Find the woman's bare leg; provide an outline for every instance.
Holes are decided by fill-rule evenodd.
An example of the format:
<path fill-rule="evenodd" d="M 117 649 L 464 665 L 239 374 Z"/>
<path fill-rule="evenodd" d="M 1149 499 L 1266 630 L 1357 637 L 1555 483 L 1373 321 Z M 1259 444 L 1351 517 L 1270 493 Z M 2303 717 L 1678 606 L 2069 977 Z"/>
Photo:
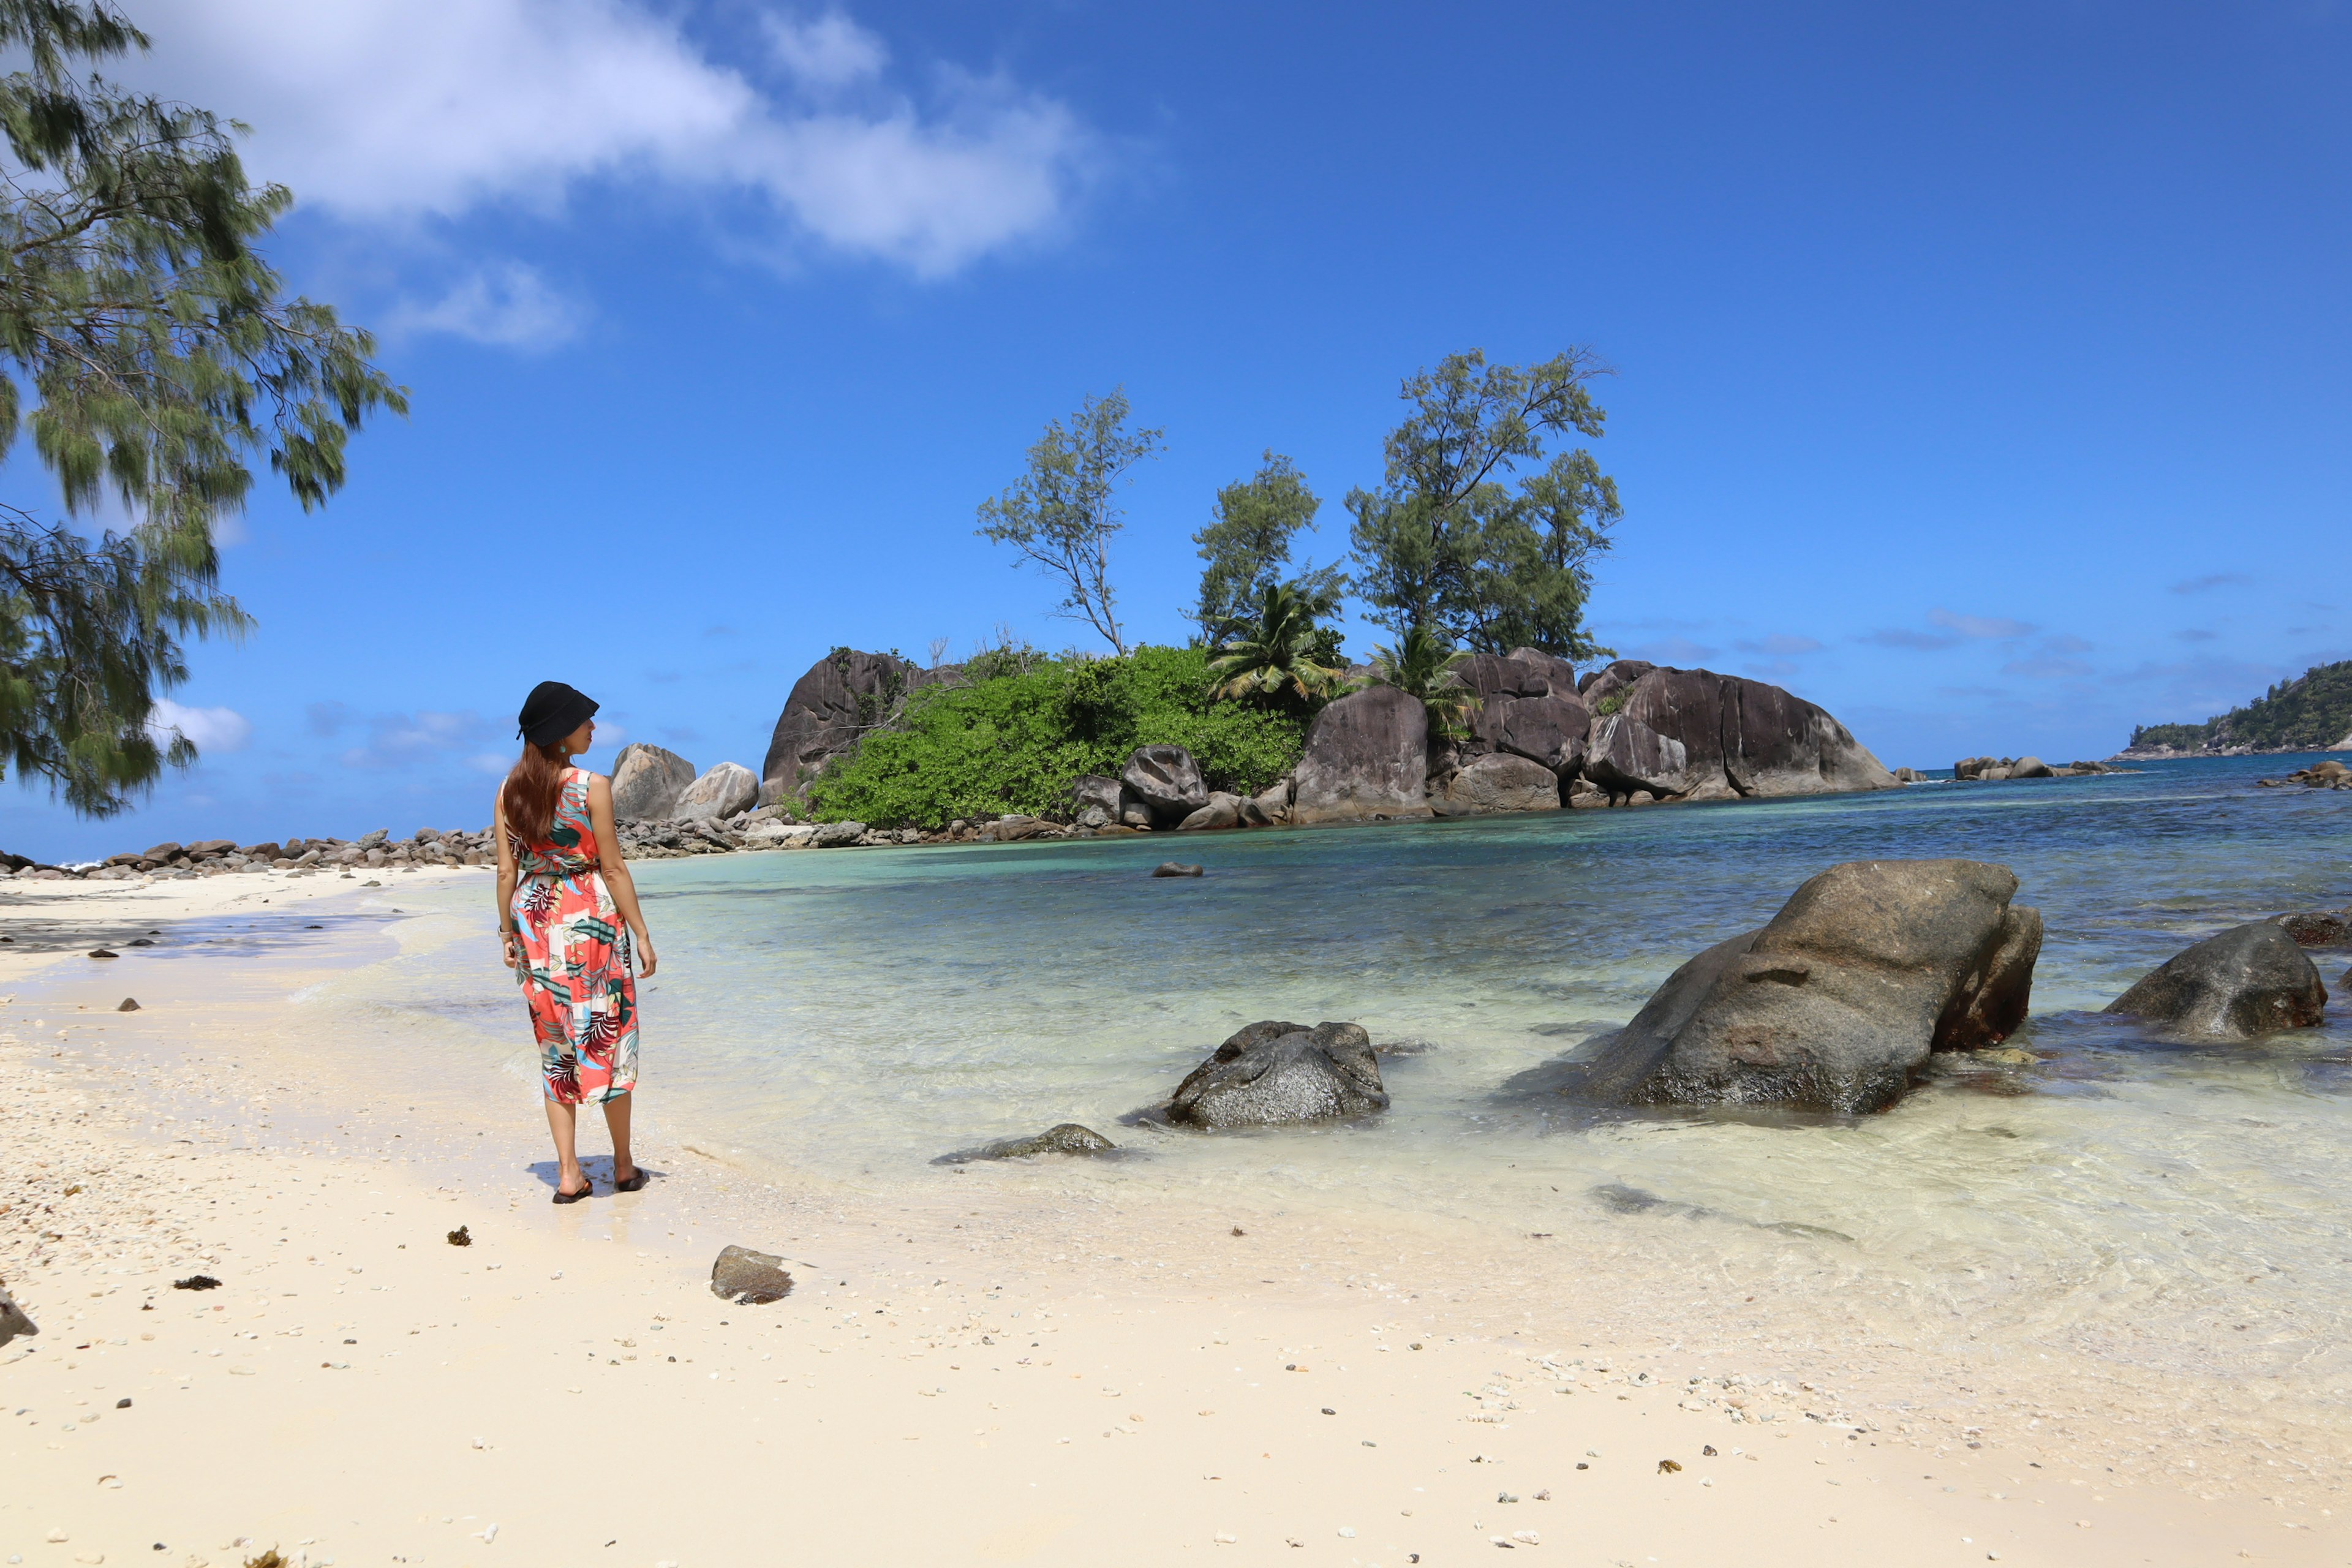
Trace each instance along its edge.
<path fill-rule="evenodd" d="M 627 1181 L 636 1174 L 630 1147 L 630 1122 L 634 1093 L 610 1098 L 604 1102 L 604 1110 L 614 1150 L 613 1175 L 616 1182 Z"/>
<path fill-rule="evenodd" d="M 576 1106 L 551 1098 L 545 1098 L 546 1110 L 559 1161 L 558 1192 L 566 1195 L 583 1191 L 591 1184 L 579 1165 L 576 1151 Z"/>

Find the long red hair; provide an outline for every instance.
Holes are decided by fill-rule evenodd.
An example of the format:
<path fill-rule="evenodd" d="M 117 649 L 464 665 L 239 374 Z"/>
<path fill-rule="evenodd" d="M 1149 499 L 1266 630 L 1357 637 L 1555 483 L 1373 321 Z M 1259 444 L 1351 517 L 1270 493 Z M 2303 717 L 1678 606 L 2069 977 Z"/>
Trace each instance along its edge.
<path fill-rule="evenodd" d="M 560 744 L 543 746 L 525 742 L 520 757 L 500 790 L 501 811 L 506 829 L 529 842 L 543 842 L 550 838 L 569 760 Z"/>

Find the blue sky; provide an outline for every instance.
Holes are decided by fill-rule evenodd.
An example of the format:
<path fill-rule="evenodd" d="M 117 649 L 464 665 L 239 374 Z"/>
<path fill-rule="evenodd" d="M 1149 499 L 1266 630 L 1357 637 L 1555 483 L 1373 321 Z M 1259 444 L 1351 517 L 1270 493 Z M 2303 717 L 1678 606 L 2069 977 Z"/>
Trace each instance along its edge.
<path fill-rule="evenodd" d="M 1769 678 L 1832 710 L 1892 766 L 1987 752 L 2105 756 L 2140 721 L 2205 718 L 2352 646 L 2341 563 L 2347 495 L 2352 17 L 2339 4 L 1279 6 L 635 5 L 635 0 L 126 0 L 158 47 L 125 75 L 251 123 L 250 163 L 302 198 L 274 249 L 297 286 L 375 329 L 415 408 L 356 443 L 350 488 L 319 515 L 264 496 L 236 525 L 225 575 L 260 624 L 243 644 L 204 647 L 177 700 L 205 756 L 126 820 L 85 825 L 14 782 L 0 787 L 0 846 L 54 858 L 215 835 L 244 838 L 481 823 L 528 686 L 555 676 L 597 695 L 611 732 L 755 768 L 791 682 L 831 645 L 966 651 L 1001 625 L 1051 648 L 1080 642 L 1043 583 L 973 536 L 973 507 L 1009 482 L 1045 421 L 1118 384 L 1170 447 L 1130 487 L 1115 573 L 1134 633 L 1181 641 L 1213 490 L 1283 450 L 1326 500 L 1318 560 L 1345 549 L 1344 491 L 1375 480 L 1401 376 L 1459 349 L 1518 362 L 1587 343 L 1613 365 L 1601 457 L 1627 513 L 1593 603 L 1601 636 L 1625 654 Z M 9 497 L 39 503 L 47 488 L 20 446 Z"/>

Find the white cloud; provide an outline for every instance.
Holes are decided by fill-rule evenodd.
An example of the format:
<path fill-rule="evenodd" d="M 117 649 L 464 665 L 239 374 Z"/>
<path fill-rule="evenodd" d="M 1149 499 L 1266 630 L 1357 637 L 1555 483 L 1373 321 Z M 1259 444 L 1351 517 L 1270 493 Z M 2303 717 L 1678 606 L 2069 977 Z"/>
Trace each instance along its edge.
<path fill-rule="evenodd" d="M 252 124 L 247 161 L 258 174 L 289 184 L 305 203 L 362 224 L 457 216 L 495 203 L 556 211 L 577 183 L 604 178 L 757 196 L 793 235 L 937 278 L 999 248 L 1047 233 L 1061 220 L 1094 159 L 1094 138 L 1066 107 L 1006 82 L 944 68 L 933 73 L 929 104 L 884 87 L 882 42 L 836 11 L 808 23 L 772 23 L 767 38 L 792 85 L 775 92 L 707 54 L 673 22 L 630 0 L 214 0 L 199 5 L 148 0 L 134 16 L 155 37 L 154 53 L 121 74 Z M 855 107 L 838 100 L 840 89 L 862 87 Z"/>
<path fill-rule="evenodd" d="M 556 347 L 576 336 L 583 309 L 546 283 L 535 268 L 513 262 L 478 268 L 430 304 L 406 303 L 394 311 L 386 326 L 394 332 L 442 332 L 492 345 L 534 350 Z"/>
<path fill-rule="evenodd" d="M 1927 618 L 1933 624 L 1946 627 L 1967 637 L 1983 639 L 2013 639 L 2030 635 L 2035 629 L 2029 624 L 2008 618 L 1970 616 L 1937 608 L 1931 610 Z"/>
<path fill-rule="evenodd" d="M 803 84 L 818 89 L 837 88 L 879 76 L 888 58 L 880 40 L 835 9 L 810 23 L 772 16 L 764 20 L 769 41 L 779 61 Z"/>
<path fill-rule="evenodd" d="M 183 705 L 166 699 L 158 699 L 146 726 L 152 735 L 165 744 L 174 731 L 189 740 L 202 752 L 234 752 L 243 749 L 250 740 L 254 726 L 246 717 L 227 707 L 195 708 Z"/>

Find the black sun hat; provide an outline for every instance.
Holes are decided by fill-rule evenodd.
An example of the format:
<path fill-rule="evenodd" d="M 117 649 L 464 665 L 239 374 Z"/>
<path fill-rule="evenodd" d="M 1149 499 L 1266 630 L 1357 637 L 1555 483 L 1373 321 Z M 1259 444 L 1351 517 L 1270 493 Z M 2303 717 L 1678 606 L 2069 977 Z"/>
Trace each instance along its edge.
<path fill-rule="evenodd" d="M 564 682 L 550 680 L 541 682 L 532 689 L 518 715 L 519 735 L 531 744 L 544 746 L 563 739 L 597 712 L 600 704 Z"/>

